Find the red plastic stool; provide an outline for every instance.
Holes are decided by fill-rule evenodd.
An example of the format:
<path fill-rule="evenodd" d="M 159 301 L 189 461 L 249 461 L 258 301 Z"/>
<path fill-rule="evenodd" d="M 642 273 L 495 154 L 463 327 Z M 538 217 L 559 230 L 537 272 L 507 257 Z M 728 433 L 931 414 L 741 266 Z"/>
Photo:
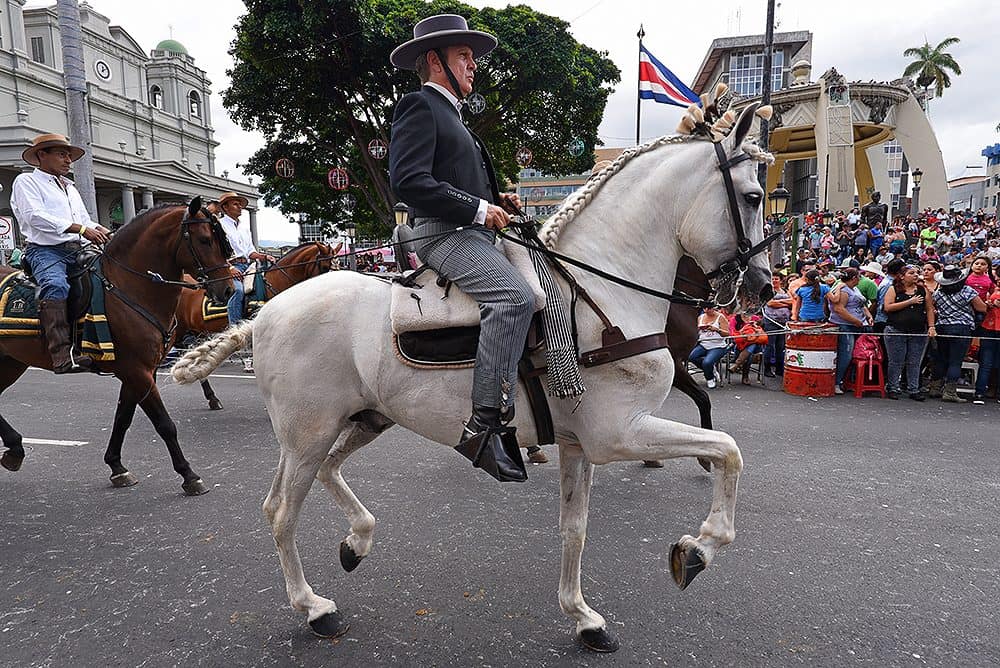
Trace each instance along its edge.
<path fill-rule="evenodd" d="M 885 398 L 885 382 L 881 361 L 852 359 L 847 371 L 843 385 L 845 389 L 854 390 L 854 397 L 861 398 L 865 392 L 879 392 L 881 398 Z M 854 376 L 850 374 L 852 367 L 855 371 Z"/>

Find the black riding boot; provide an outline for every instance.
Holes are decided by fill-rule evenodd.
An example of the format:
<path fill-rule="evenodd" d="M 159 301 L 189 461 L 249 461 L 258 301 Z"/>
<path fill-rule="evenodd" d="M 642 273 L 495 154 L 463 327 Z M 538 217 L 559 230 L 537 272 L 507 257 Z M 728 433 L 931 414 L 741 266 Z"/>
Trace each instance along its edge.
<path fill-rule="evenodd" d="M 472 461 L 475 466 L 484 470 L 501 482 L 524 482 L 527 476 L 514 428 L 505 426 L 498 408 L 475 405 L 470 418 L 466 424 L 457 450 Z"/>
<path fill-rule="evenodd" d="M 73 373 L 89 371 L 92 361 L 90 357 L 82 356 L 74 358 L 72 353 L 71 330 L 68 320 L 66 300 L 40 300 L 39 305 L 39 318 L 52 360 L 54 373 L 59 374 Z"/>

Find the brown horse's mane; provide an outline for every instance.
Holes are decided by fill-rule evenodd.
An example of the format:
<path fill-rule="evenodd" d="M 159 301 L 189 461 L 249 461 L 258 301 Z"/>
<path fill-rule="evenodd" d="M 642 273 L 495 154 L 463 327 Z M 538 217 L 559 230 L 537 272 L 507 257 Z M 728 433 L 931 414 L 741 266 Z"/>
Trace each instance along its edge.
<path fill-rule="evenodd" d="M 317 244 L 328 246 L 325 242 L 313 241 L 302 243 L 284 253 L 275 263 L 275 265 L 280 265 L 286 258 L 290 258 L 301 251 L 305 250 L 306 248 L 315 246 L 318 248 Z"/>
<path fill-rule="evenodd" d="M 133 247 L 138 241 L 140 237 L 152 221 L 160 216 L 154 214 L 161 213 L 164 209 L 179 208 L 184 208 L 184 205 L 172 204 L 161 204 L 143 212 L 117 230 L 105 248 L 105 253 Z"/>

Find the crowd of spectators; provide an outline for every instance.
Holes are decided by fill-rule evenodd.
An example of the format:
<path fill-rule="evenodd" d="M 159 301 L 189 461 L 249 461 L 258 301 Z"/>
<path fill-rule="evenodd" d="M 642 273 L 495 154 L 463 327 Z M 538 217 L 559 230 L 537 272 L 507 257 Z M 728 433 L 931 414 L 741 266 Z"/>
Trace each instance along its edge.
<path fill-rule="evenodd" d="M 700 340 L 690 359 L 704 370 L 710 388 L 716 386 L 715 363 L 730 349 L 736 357 L 731 370 L 743 371 L 758 342 L 765 340 L 749 324 L 767 335 L 762 354 L 765 376 L 783 374 L 785 330 L 789 322 L 828 323 L 837 327 L 836 394 L 842 394 L 857 338 L 870 332 L 879 336 L 884 350 L 887 397 L 894 400 L 906 395 L 919 402 L 931 397 L 958 403 L 967 401 L 959 395 L 964 361 L 978 362 L 972 401 L 985 403 L 995 369 L 1000 365 L 1000 233 L 996 216 L 982 211 L 925 210 L 917 216 L 896 217 L 887 226 L 863 224 L 859 208 L 846 213 L 822 211 L 805 214 L 798 235 L 799 244 L 791 262 L 774 266 L 774 298 L 765 305 L 761 320 L 736 321 L 717 311 L 707 311 L 699 321 Z M 786 239 L 791 237 L 792 224 L 785 224 Z"/>

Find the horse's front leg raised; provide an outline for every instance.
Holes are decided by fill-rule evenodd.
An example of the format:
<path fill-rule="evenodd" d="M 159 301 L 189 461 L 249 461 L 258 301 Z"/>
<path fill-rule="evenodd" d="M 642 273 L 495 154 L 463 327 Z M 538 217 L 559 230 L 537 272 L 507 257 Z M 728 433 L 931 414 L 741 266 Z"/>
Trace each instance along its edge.
<path fill-rule="evenodd" d="M 713 465 L 713 497 L 710 513 L 702 524 L 697 539 L 686 534 L 671 548 L 671 568 L 674 579 L 683 590 L 698 573 L 710 564 L 719 549 L 733 540 L 735 535 L 734 519 L 738 482 L 743 463 L 740 451 L 732 437 L 722 432 L 698 428 L 681 423 L 646 415 L 636 420 L 632 429 L 617 445 L 607 447 L 588 448 L 587 453 L 591 458 L 602 463 L 607 461 L 661 459 L 684 457 L 707 458 Z"/>
<path fill-rule="evenodd" d="M 164 440 L 174 469 L 183 479 L 182 488 L 187 495 L 194 496 L 206 493 L 211 490 L 192 469 L 189 463 L 184 456 L 178 441 L 176 425 L 170 417 L 163 403 L 151 372 L 137 384 L 130 383 L 130 391 L 134 392 L 141 389 L 142 395 L 139 405 L 150 420 L 159 436 Z"/>
<path fill-rule="evenodd" d="M 560 580 L 559 599 L 562 610 L 576 621 L 576 629 L 580 642 L 589 649 L 600 652 L 615 652 L 619 647 L 618 640 L 608 631 L 604 618 L 587 604 L 583 596 L 581 586 L 581 561 L 586 535 L 593 470 L 593 465 L 586 457 L 582 449 L 576 445 L 560 445 L 560 529 L 563 547 Z"/>
<path fill-rule="evenodd" d="M 375 524 L 375 518 L 348 486 L 341 472 L 342 465 L 350 455 L 376 438 L 382 430 L 392 425 L 387 419 L 384 424 L 371 427 L 365 424 L 357 424 L 346 430 L 320 468 L 316 477 L 322 482 L 346 516 L 350 524 L 350 533 L 340 544 L 340 562 L 345 571 L 352 572 L 371 551 Z"/>

